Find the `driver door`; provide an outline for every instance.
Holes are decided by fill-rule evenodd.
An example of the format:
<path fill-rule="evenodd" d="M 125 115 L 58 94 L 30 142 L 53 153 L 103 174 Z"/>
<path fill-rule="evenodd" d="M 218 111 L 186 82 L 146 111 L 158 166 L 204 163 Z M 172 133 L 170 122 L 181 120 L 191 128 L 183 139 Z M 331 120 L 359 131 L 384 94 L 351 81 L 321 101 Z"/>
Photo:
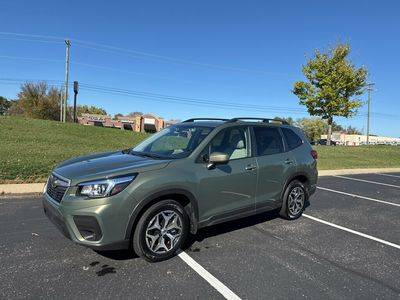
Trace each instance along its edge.
<path fill-rule="evenodd" d="M 203 157 L 207 157 L 214 152 L 220 152 L 228 154 L 230 158 L 227 164 L 216 165 L 211 169 L 206 169 L 206 163 L 197 165 L 199 177 L 198 191 L 199 199 L 199 220 L 208 224 L 216 223 L 247 212 L 254 212 L 255 208 L 255 198 L 257 179 L 257 163 L 255 158 L 251 157 L 250 140 L 250 132 L 248 126 L 236 126 L 221 130 L 212 140 L 202 153 Z"/>

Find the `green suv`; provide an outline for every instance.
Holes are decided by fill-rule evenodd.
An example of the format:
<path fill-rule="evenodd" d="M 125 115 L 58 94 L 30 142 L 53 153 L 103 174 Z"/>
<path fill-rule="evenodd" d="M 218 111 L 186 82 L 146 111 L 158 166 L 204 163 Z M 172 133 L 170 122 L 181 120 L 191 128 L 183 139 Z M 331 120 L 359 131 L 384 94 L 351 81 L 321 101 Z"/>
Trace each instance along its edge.
<path fill-rule="evenodd" d="M 169 127 L 153 135 L 133 148 L 121 151 L 97 154 L 70 159 L 58 165 L 51 174 L 45 187 L 43 203 L 45 214 L 68 238 L 79 244 L 99 250 L 132 249 L 138 255 L 149 261 L 159 261 L 170 257 L 177 253 L 189 234 L 195 234 L 200 228 L 276 209 L 286 219 L 296 219 L 301 215 L 309 196 L 315 192 L 317 179 L 317 154 L 299 129 L 279 120 L 245 118 L 223 119 L 201 119 L 188 120 Z"/>

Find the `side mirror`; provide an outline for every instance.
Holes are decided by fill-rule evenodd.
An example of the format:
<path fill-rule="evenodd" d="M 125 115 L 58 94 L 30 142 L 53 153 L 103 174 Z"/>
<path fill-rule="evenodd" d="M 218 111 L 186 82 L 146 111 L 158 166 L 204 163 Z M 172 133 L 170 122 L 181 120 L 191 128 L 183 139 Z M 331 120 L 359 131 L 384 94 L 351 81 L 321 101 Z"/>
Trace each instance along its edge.
<path fill-rule="evenodd" d="M 229 159 L 229 155 L 225 153 L 218 152 L 214 152 L 210 154 L 209 161 L 207 165 L 207 169 L 211 169 L 215 167 L 215 165 L 228 163 Z"/>

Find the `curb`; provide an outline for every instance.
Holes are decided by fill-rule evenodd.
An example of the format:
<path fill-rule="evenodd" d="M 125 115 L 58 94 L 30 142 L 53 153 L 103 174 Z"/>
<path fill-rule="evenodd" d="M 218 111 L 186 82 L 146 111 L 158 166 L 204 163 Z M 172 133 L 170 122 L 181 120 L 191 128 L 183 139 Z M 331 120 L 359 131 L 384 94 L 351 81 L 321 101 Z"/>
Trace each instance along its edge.
<path fill-rule="evenodd" d="M 26 194 L 39 193 L 43 193 L 43 191 L 45 183 L 29 183 L 27 184 L 0 184 L 0 195 L 6 195 L 4 194 L 11 195 Z"/>
<path fill-rule="evenodd" d="M 45 183 L 30 183 L 26 184 L 0 184 L 0 195 L 6 195 L 4 194 L 11 195 L 27 194 L 38 193 L 43 193 Z M 349 175 L 362 174 L 377 173 L 381 173 L 400 172 L 400 168 L 373 168 L 369 169 L 349 169 L 327 170 L 322 170 L 318 171 L 319 173 L 319 177 L 341 175 Z"/>
<path fill-rule="evenodd" d="M 400 172 L 400 168 L 370 168 L 368 169 L 348 169 L 328 170 L 319 170 L 318 172 L 319 177 L 329 176 L 342 175 L 353 175 L 360 174 L 381 173 Z"/>

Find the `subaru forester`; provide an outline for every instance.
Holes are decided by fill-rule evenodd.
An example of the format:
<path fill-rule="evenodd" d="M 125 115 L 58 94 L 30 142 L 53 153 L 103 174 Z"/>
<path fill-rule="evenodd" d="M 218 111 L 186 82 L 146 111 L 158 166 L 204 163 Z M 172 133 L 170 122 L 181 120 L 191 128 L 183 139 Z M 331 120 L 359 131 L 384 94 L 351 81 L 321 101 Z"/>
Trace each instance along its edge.
<path fill-rule="evenodd" d="M 174 256 L 184 244 L 188 234 L 195 234 L 200 228 L 277 209 L 282 217 L 291 220 L 300 217 L 311 194 L 315 193 L 317 178 L 317 153 L 312 148 L 301 130 L 280 120 L 247 118 L 221 119 L 188 119 L 154 134 L 133 148 L 121 151 L 96 154 L 71 159 L 61 163 L 53 170 L 45 186 L 43 204 L 45 213 L 66 237 L 79 244 L 99 250 L 129 249 L 149 261 L 160 261 Z"/>

